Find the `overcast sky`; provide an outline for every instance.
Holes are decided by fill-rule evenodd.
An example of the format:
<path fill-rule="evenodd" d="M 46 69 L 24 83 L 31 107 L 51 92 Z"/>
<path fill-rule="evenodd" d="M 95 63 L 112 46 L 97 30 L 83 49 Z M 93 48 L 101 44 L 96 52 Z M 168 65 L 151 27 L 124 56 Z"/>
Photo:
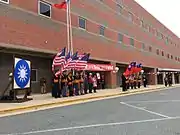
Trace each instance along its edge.
<path fill-rule="evenodd" d="M 134 0 L 137 2 L 143 7 L 150 13 L 154 16 L 167 27 L 172 31 L 179 37 L 180 37 L 180 0 Z"/>

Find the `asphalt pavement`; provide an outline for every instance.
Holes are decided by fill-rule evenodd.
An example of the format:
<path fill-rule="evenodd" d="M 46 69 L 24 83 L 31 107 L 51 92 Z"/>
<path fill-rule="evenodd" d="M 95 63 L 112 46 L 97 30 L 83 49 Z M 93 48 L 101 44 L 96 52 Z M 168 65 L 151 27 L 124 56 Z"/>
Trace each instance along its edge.
<path fill-rule="evenodd" d="M 22 135 L 26 134 L 39 135 L 180 135 L 180 97 L 180 88 L 170 88 L 170 89 L 162 91 L 128 96 L 115 98 L 111 99 L 107 99 L 74 105 L 63 107 L 55 108 L 47 110 L 11 116 L 0 118 L 0 135 Z"/>

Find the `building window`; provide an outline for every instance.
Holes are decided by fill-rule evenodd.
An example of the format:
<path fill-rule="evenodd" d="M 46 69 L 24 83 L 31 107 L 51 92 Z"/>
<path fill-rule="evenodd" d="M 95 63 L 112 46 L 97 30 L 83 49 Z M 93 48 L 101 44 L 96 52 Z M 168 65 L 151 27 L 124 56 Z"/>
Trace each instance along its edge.
<path fill-rule="evenodd" d="M 159 55 L 159 49 L 157 49 L 156 52 L 157 55 Z"/>
<path fill-rule="evenodd" d="M 152 48 L 153 47 L 149 46 L 149 52 L 152 52 Z"/>
<path fill-rule="evenodd" d="M 45 2 L 41 1 L 39 1 L 39 5 L 38 10 L 39 14 L 50 18 L 51 16 L 51 5 Z"/>
<path fill-rule="evenodd" d="M 33 82 L 37 82 L 38 80 L 37 69 L 32 69 L 31 72 L 31 81 Z"/>
<path fill-rule="evenodd" d="M 167 36 L 166 39 L 165 43 L 168 44 L 169 40 Z"/>
<path fill-rule="evenodd" d="M 145 50 L 145 45 L 146 44 L 142 43 L 142 50 Z"/>
<path fill-rule="evenodd" d="M 164 52 L 162 50 L 162 56 L 164 56 Z"/>
<path fill-rule="evenodd" d="M 123 34 L 119 33 L 118 34 L 118 40 L 119 42 L 123 42 Z"/>
<path fill-rule="evenodd" d="M 171 55 L 167 54 L 167 58 L 171 57 L 169 56 Z"/>
<path fill-rule="evenodd" d="M 9 4 L 9 0 L 0 0 L 0 2 L 4 3 Z"/>
<path fill-rule="evenodd" d="M 104 26 L 100 26 L 100 35 L 104 36 L 105 27 Z"/>
<path fill-rule="evenodd" d="M 171 54 L 171 59 L 173 59 L 173 56 Z"/>
<path fill-rule="evenodd" d="M 177 61 L 177 57 L 175 57 L 176 62 Z"/>
<path fill-rule="evenodd" d="M 86 19 L 85 18 L 79 17 L 79 27 L 83 29 L 86 29 Z"/>
<path fill-rule="evenodd" d="M 144 23 L 142 19 L 140 22 L 140 26 L 143 27 L 144 27 Z"/>
<path fill-rule="evenodd" d="M 129 12 L 128 13 L 128 19 L 129 21 L 133 21 L 133 14 Z"/>
<path fill-rule="evenodd" d="M 134 46 L 134 39 L 132 38 L 130 38 L 130 45 Z"/>
<path fill-rule="evenodd" d="M 118 9 L 118 13 L 122 14 L 123 8 L 120 4 L 117 4 Z"/>

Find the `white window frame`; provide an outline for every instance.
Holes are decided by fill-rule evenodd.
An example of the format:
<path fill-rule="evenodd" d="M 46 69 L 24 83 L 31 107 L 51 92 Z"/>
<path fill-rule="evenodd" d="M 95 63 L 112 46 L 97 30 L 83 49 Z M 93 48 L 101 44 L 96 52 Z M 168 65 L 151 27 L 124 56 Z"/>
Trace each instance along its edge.
<path fill-rule="evenodd" d="M 82 17 L 83 16 L 78 16 L 78 25 L 79 29 L 86 30 L 86 18 Z M 85 28 L 80 27 L 80 18 L 84 20 L 85 20 Z"/>
<path fill-rule="evenodd" d="M 0 2 L 7 4 L 11 3 L 10 2 L 10 0 L 9 0 L 6 2 L 2 0 L 0 0 Z"/>
<path fill-rule="evenodd" d="M 36 81 L 30 81 L 33 83 L 37 83 L 38 81 L 38 69 L 32 69 L 30 70 L 35 70 L 36 72 Z"/>
<path fill-rule="evenodd" d="M 38 3 L 38 14 L 44 17 L 51 18 L 52 14 L 52 7 L 50 3 L 45 2 L 41 0 L 39 0 Z M 50 8 L 50 17 L 42 14 L 40 12 L 40 3 L 42 3 L 49 6 Z"/>
<path fill-rule="evenodd" d="M 105 29 L 106 29 L 104 25 L 100 25 L 99 28 L 99 35 L 102 36 L 105 36 Z M 101 28 L 103 28 L 104 29 L 103 34 L 103 35 L 101 33 Z"/>

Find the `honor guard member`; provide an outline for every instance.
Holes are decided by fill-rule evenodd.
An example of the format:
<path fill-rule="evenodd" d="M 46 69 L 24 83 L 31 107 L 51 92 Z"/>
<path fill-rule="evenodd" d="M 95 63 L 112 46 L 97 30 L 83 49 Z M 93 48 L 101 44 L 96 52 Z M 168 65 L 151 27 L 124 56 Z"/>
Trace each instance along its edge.
<path fill-rule="evenodd" d="M 129 82 L 129 77 L 126 77 L 126 90 L 130 89 L 129 88 L 130 80 Z"/>
<path fill-rule="evenodd" d="M 73 96 L 74 95 L 73 86 L 73 80 L 72 73 L 71 71 L 68 75 L 67 79 L 68 83 L 69 95 L 69 96 Z"/>
<path fill-rule="evenodd" d="M 60 91 L 59 88 L 59 76 L 54 75 L 53 81 L 53 85 L 52 96 L 56 98 L 57 98 L 59 94 L 57 93 Z"/>
<path fill-rule="evenodd" d="M 84 93 L 84 87 L 83 83 L 84 81 L 83 76 L 83 72 L 80 73 L 79 82 L 79 84 L 80 88 L 79 86 L 81 95 L 85 94 Z"/>
<path fill-rule="evenodd" d="M 74 92 L 76 96 L 79 95 L 79 76 L 77 71 L 75 74 L 73 83 L 74 87 Z"/>
<path fill-rule="evenodd" d="M 62 76 L 61 77 L 61 83 L 62 95 L 63 97 L 67 97 L 67 72 L 63 72 Z"/>
<path fill-rule="evenodd" d="M 137 79 L 136 75 L 135 76 L 134 74 L 133 85 L 136 90 L 137 83 Z"/>
<path fill-rule="evenodd" d="M 142 76 L 138 75 L 138 80 L 137 78 L 138 84 L 138 88 L 140 88 L 141 84 L 141 77 Z"/>
<path fill-rule="evenodd" d="M 132 75 L 131 75 L 129 79 L 130 79 L 130 83 L 131 89 L 133 89 L 134 83 L 134 79 Z"/>

